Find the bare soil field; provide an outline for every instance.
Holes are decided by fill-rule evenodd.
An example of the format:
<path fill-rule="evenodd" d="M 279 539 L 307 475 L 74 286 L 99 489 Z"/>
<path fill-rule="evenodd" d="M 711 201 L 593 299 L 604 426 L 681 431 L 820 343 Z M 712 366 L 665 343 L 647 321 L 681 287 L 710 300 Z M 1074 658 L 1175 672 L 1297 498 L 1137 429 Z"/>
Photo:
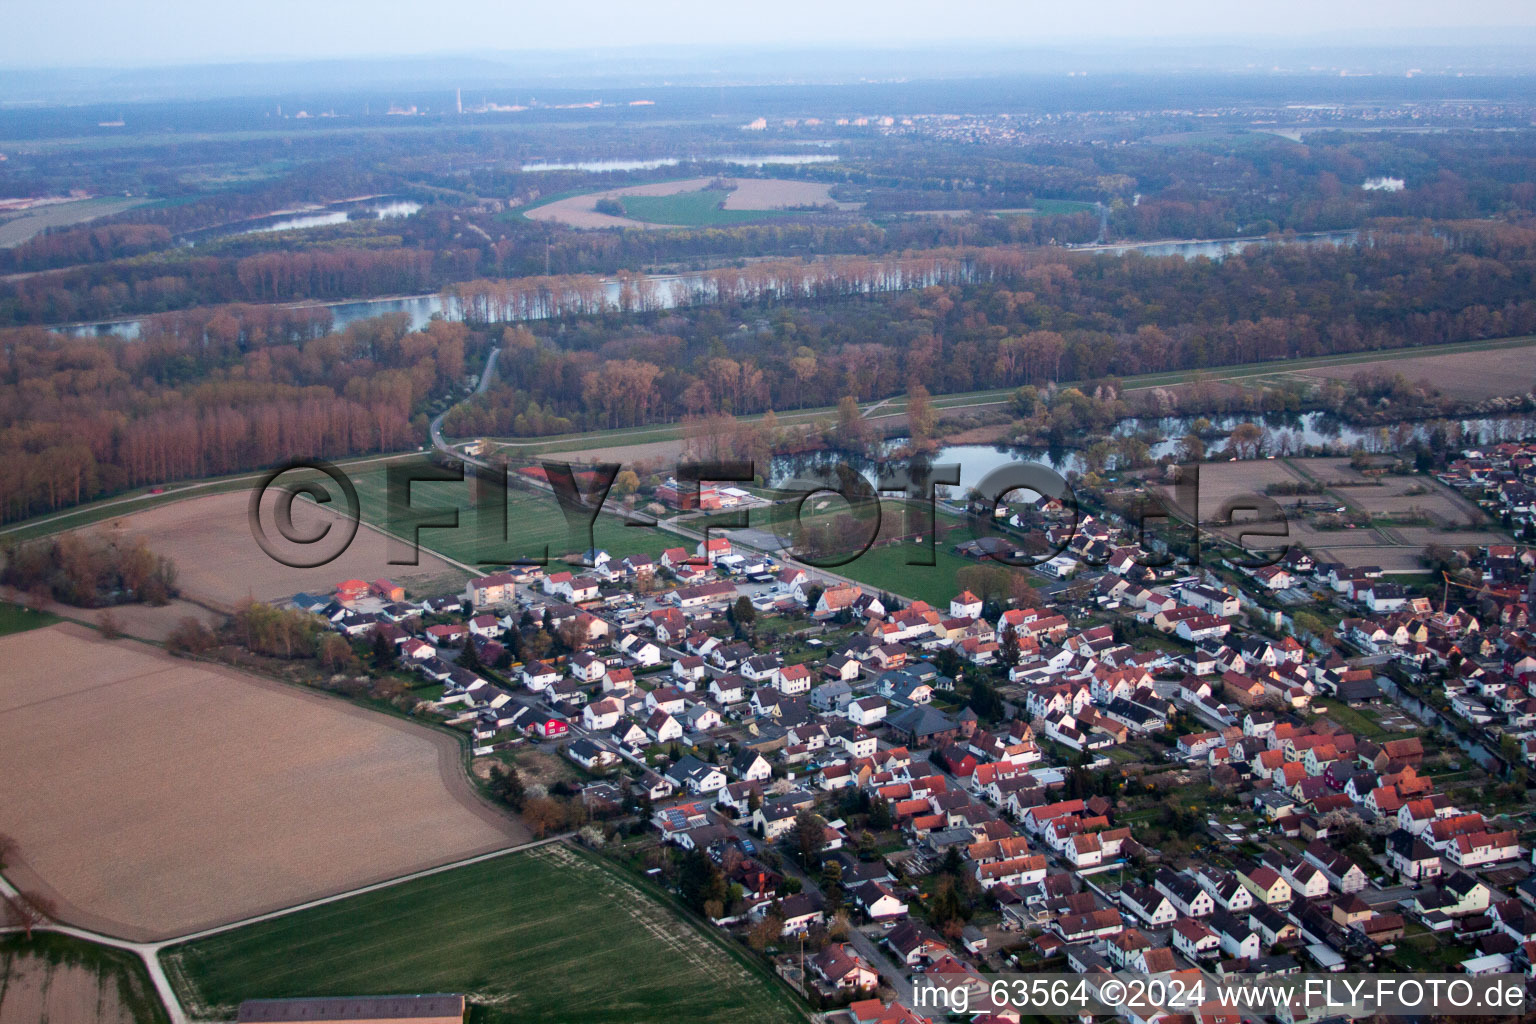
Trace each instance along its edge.
<path fill-rule="evenodd" d="M 598 200 L 626 195 L 643 196 L 663 196 L 703 189 L 713 179 L 698 178 L 628 187 L 570 197 L 523 211 L 528 219 L 561 223 L 574 228 L 607 228 L 618 227 L 651 229 L 665 226 L 597 212 L 595 205 Z"/>
<path fill-rule="evenodd" d="M 1433 544 L 1456 548 L 1471 546 L 1481 546 L 1511 542 L 1509 537 L 1491 530 L 1439 529 L 1428 527 L 1400 527 L 1393 529 L 1402 539 L 1418 548 Z"/>
<path fill-rule="evenodd" d="M 184 618 L 194 618 L 211 627 L 223 620 L 224 616 L 185 600 L 174 600 L 163 606 L 133 604 L 91 609 L 47 601 L 37 609 L 68 619 L 89 622 L 102 628 L 110 617 L 122 634 L 161 644 Z M 0 600 L 20 605 L 32 606 L 31 597 L 10 587 L 0 587 Z"/>
<path fill-rule="evenodd" d="M 1229 500 L 1249 495 L 1263 495 L 1270 484 L 1297 482 L 1304 479 L 1282 460 L 1248 460 L 1250 461 L 1200 463 L 1199 468 L 1199 516 L 1202 522 L 1211 522 Z M 1163 485 L 1163 492 L 1172 498 L 1172 488 Z M 1282 506 L 1288 502 L 1281 500 Z"/>
<path fill-rule="evenodd" d="M 177 659 L 134 641 L 107 641 L 83 627 L 65 624 L 0 637 L 0 777 L 7 779 L 7 799 L 0 802 L 0 831 L 15 837 L 20 853 L 6 873 L 14 885 L 52 895 L 70 923 L 130 939 L 161 940 L 527 840 L 527 830 L 477 798 L 464 775 L 456 738 L 333 699 L 223 668 Z"/>
<path fill-rule="evenodd" d="M 342 580 L 388 578 L 405 587 L 412 595 L 461 591 L 468 574 L 445 560 L 422 549 L 418 566 L 389 565 L 390 547 L 385 535 L 362 524 L 348 549 L 329 564 L 311 569 L 293 569 L 269 557 L 254 540 L 248 518 L 248 492 L 240 491 L 195 498 L 160 506 L 89 527 L 87 531 L 116 531 L 145 538 L 152 549 L 175 560 L 181 591 L 191 600 L 229 610 L 246 598 L 270 602 L 304 590 L 328 593 Z M 293 503 L 295 530 L 308 535 L 329 524 L 336 531 L 343 525 L 336 517 L 303 497 Z M 271 491 L 263 507 L 269 511 L 277 499 Z M 277 538 L 275 527 L 267 526 L 268 534 Z"/>
<path fill-rule="evenodd" d="M 1467 401 L 1477 401 L 1500 396 L 1524 394 L 1536 384 L 1531 348 L 1521 346 L 1496 349 L 1393 359 L 1376 365 L 1361 363 L 1312 368 L 1295 371 L 1296 375 L 1318 379 L 1350 380 L 1360 373 L 1375 369 L 1391 374 L 1400 374 L 1410 381 L 1426 380 L 1451 397 Z"/>
<path fill-rule="evenodd" d="M 1425 571 L 1419 556 L 1422 546 L 1406 545 L 1391 546 L 1378 543 L 1351 543 L 1358 541 L 1372 541 L 1373 535 L 1359 531 L 1348 531 L 1319 534 L 1315 539 L 1302 539 L 1293 527 L 1292 533 L 1298 543 L 1303 543 L 1319 560 L 1336 562 L 1350 566 L 1374 565 L 1389 573 L 1412 573 Z"/>
<path fill-rule="evenodd" d="M 1493 530 L 1459 529 L 1477 511 L 1454 492 L 1426 476 L 1365 478 L 1343 458 L 1257 460 L 1200 464 L 1199 514 L 1207 529 L 1225 502 L 1241 495 L 1263 494 L 1270 484 L 1309 480 L 1332 486 L 1323 495 L 1273 496 L 1283 510 L 1297 502 L 1325 501 L 1351 506 L 1385 522 L 1378 528 L 1321 530 L 1308 518 L 1294 515 L 1287 518 L 1288 541 L 1311 551 L 1316 557 L 1349 565 L 1377 565 L 1390 572 L 1421 572 L 1420 552 L 1429 544 L 1457 546 L 1495 544 L 1508 539 Z M 1425 515 L 1436 525 L 1416 526 L 1389 525 L 1391 519 L 1420 515 Z M 1268 547 L 1268 542 L 1251 535 L 1246 543 L 1255 551 Z M 1229 528 L 1213 531 L 1236 541 L 1239 530 Z"/>
<path fill-rule="evenodd" d="M 1427 517 L 1437 526 L 1456 527 L 1487 521 L 1481 511 L 1450 488 L 1427 476 L 1402 476 L 1388 475 L 1368 477 L 1352 466 L 1347 458 L 1304 460 L 1307 472 L 1322 483 L 1332 485 L 1329 490 L 1342 501 L 1375 518 L 1400 519 Z M 1485 539 L 1479 543 L 1497 543 Z"/>
<path fill-rule="evenodd" d="M 627 468 L 643 463 L 658 462 L 669 468 L 674 466 L 686 456 L 687 443 L 685 439 L 679 439 L 645 442 L 635 444 L 592 448 L 575 451 L 551 453 L 545 457 L 575 463 L 620 462 Z"/>
<path fill-rule="evenodd" d="M 7 1024 L 48 1024 L 53 1021 L 74 1024 L 135 1024 L 134 1013 L 120 1002 L 117 980 L 82 965 L 52 964 L 45 959 L 33 956 L 6 956 L 0 963 L 0 1022 Z"/>
<path fill-rule="evenodd" d="M 522 211 L 528 219 L 561 223 L 574 228 L 595 229 L 616 227 L 650 229 L 667 229 L 670 225 L 650 223 L 631 218 L 600 213 L 595 209 L 598 200 L 631 196 L 666 196 L 703 190 L 716 178 L 695 178 L 675 181 L 624 187 L 570 197 Z M 724 203 L 724 209 L 745 211 L 782 209 L 792 207 L 834 203 L 830 196 L 830 185 L 793 180 L 740 178 L 730 179 L 736 187 Z M 856 208 L 859 204 L 838 204 L 839 209 Z"/>
<path fill-rule="evenodd" d="M 733 178 L 735 189 L 724 202 L 724 208 L 730 210 L 769 210 L 832 204 L 841 209 L 858 209 L 859 203 L 837 203 L 830 195 L 831 185 L 817 182 L 782 179 Z"/>

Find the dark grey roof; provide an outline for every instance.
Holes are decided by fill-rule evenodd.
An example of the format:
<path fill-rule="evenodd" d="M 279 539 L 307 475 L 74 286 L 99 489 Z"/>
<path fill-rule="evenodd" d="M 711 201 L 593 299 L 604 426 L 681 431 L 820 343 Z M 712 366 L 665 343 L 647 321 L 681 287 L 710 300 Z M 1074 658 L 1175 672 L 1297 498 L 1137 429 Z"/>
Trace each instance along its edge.
<path fill-rule="evenodd" d="M 465 1009 L 465 997 L 461 995 L 418 995 L 301 998 L 270 1000 L 249 1000 L 240 1004 L 237 1018 L 239 1022 L 279 1022 L 369 1020 L 399 1020 L 404 1021 L 462 1015 Z"/>
<path fill-rule="evenodd" d="M 888 717 L 886 721 L 894 729 L 919 737 L 928 736 L 958 728 L 958 722 L 946 713 L 927 705 L 917 705 L 902 710 Z"/>

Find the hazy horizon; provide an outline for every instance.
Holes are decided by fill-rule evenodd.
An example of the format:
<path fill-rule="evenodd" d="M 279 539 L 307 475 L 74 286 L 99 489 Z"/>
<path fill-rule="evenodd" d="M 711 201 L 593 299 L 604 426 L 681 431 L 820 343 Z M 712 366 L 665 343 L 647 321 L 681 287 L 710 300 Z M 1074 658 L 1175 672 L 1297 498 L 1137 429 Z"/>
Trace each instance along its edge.
<path fill-rule="evenodd" d="M 1204 46 L 1273 47 L 1511 47 L 1525 44 L 1519 36 L 1536 32 L 1536 6 L 1503 0 L 1470 0 L 1453 8 L 1423 0 L 1343 6 L 1319 0 L 1232 6 L 1205 0 L 1157 6 L 1110 0 L 1089 10 L 1044 4 L 975 0 L 942 8 L 912 0 L 850 0 L 837 6 L 792 0 L 765 8 L 722 9 L 698 0 L 662 0 L 646 10 L 605 0 L 576 9 L 465 0 L 447 10 L 400 2 L 364 5 L 353 0 L 318 6 L 291 0 L 272 0 L 258 21 L 217 6 L 170 0 L 151 9 L 96 0 L 26 1 L 10 5 L 11 30 L 0 43 L 0 70 L 169 67 L 213 64 L 535 54 L 566 55 L 617 53 L 851 49 L 874 52 L 978 47 L 988 49 Z"/>

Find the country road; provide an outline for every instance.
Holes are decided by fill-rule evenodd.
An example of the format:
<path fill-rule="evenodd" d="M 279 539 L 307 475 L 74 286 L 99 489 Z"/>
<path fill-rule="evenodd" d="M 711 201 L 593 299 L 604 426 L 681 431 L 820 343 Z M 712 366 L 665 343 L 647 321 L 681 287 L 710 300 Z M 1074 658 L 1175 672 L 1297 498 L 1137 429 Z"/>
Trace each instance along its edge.
<path fill-rule="evenodd" d="M 446 416 L 463 403 L 462 401 L 449 406 L 430 421 L 429 432 L 433 446 L 447 454 L 460 458 L 445 441 L 441 432 L 441 427 Z M 488 354 L 486 363 L 476 386 L 471 393 L 470 398 L 485 393 L 494 375 L 498 359 L 501 351 L 500 347 L 494 347 Z"/>

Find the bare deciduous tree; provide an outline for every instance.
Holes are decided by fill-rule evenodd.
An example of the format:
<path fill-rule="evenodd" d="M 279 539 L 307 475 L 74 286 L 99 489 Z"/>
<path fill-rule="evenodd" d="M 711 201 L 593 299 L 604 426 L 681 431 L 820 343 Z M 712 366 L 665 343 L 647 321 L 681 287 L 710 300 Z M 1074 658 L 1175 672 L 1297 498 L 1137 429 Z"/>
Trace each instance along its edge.
<path fill-rule="evenodd" d="M 13 896 L 7 897 L 6 903 L 8 914 L 23 930 L 26 939 L 30 940 L 35 928 L 57 917 L 57 907 L 53 900 L 40 894 L 24 892 L 20 892 Z"/>

